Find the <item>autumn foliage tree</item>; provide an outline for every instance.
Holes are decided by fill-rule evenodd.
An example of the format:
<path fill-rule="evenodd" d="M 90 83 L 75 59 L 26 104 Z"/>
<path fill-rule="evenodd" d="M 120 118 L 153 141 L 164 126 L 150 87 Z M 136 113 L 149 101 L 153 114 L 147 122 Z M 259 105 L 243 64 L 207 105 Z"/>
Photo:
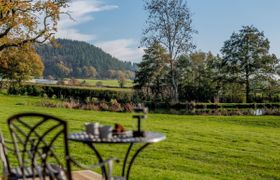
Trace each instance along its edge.
<path fill-rule="evenodd" d="M 117 73 L 118 81 L 120 88 L 124 88 L 125 87 L 126 79 L 125 73 L 122 71 L 118 71 Z"/>
<path fill-rule="evenodd" d="M 97 71 L 95 67 L 91 66 L 84 66 L 84 69 L 83 67 L 86 77 L 89 78 L 95 78 L 97 75 Z"/>
<path fill-rule="evenodd" d="M 53 72 L 54 70 L 57 74 L 58 75 L 57 78 L 63 78 L 68 77 L 72 70 L 63 63 L 63 61 L 59 61 L 59 62 L 54 64 L 53 67 Z"/>
<path fill-rule="evenodd" d="M 68 0 L 5 0 L 0 0 L 0 51 L 10 47 L 18 47 L 23 45 L 27 43 L 35 43 L 33 42 L 41 43 L 53 39 L 53 35 L 57 30 L 57 25 L 61 14 L 63 13 L 63 9 L 67 7 Z"/>
<path fill-rule="evenodd" d="M 20 48 L 16 47 L 12 47 L 4 49 L 5 50 L 0 51 L 0 76 L 3 79 L 9 80 L 9 83 L 10 81 L 12 85 L 18 84 L 19 86 L 23 81 L 31 79 L 33 77 L 38 77 L 42 75 L 44 68 L 44 66 L 39 55 L 36 52 L 32 45 L 28 44 L 26 44 Z"/>

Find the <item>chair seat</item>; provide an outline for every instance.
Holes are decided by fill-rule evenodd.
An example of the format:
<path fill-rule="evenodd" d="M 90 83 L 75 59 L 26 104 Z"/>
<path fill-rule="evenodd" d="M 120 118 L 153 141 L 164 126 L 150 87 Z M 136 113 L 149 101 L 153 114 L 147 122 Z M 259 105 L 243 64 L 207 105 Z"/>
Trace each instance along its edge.
<path fill-rule="evenodd" d="M 63 171 L 59 166 L 51 164 L 49 164 L 47 169 L 46 172 L 46 176 L 50 176 L 52 175 L 56 177 L 58 179 L 66 179 Z M 42 174 L 42 167 L 38 166 L 35 168 L 34 169 L 34 174 L 31 167 L 26 167 L 23 169 L 25 177 L 26 178 L 40 177 L 39 176 L 39 174 Z M 15 179 L 21 179 L 23 178 L 23 174 L 21 168 L 19 167 L 15 168 L 12 168 L 11 170 L 11 174 L 9 176 L 10 178 Z"/>
<path fill-rule="evenodd" d="M 73 180 L 103 180 L 101 175 L 95 172 L 88 170 L 82 170 L 78 171 L 73 171 L 72 174 Z M 4 179 L 2 180 L 8 179 L 3 177 L 1 178 L 0 176 L 0 180 L 1 180 Z M 33 178 L 31 177 L 26 180 L 33 180 Z M 34 180 L 40 180 L 39 178 L 35 178 Z M 50 179 L 48 178 L 46 178 L 46 180 Z M 29 171 L 28 169 L 27 171 Z"/>

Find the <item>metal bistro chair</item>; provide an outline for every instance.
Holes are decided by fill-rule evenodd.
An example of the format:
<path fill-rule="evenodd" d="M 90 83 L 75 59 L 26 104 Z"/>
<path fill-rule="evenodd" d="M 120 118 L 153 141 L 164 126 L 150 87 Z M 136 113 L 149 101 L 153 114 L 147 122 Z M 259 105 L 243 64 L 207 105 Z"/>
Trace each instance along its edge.
<path fill-rule="evenodd" d="M 12 141 L 10 142 L 5 142 L 1 133 L 0 138 L 0 147 L 1 157 L 3 164 L 4 178 L 9 179 L 38 179 L 42 180 L 49 179 L 56 179 L 60 180 L 63 179 L 72 180 L 73 178 L 71 172 L 71 163 L 85 169 L 93 169 L 108 164 L 109 172 L 111 172 L 112 164 L 115 159 L 112 158 L 98 164 L 90 166 L 85 166 L 78 163 L 70 157 L 67 136 L 67 123 L 61 119 L 48 115 L 36 113 L 24 113 L 13 116 L 8 119 L 8 124 Z M 16 161 L 11 161 L 7 158 L 12 155 L 16 156 Z M 105 179 L 111 179 L 110 175 Z"/>

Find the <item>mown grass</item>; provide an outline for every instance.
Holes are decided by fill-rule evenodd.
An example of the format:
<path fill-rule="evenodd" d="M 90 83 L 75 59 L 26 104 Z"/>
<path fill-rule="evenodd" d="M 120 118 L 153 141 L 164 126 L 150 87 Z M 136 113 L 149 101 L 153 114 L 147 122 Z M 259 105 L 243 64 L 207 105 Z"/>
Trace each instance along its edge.
<path fill-rule="evenodd" d="M 79 79 L 81 82 L 84 81 L 90 85 L 95 86 L 97 82 L 102 82 L 103 87 L 104 86 L 111 87 L 119 87 L 119 85 L 118 80 L 104 80 L 88 79 Z M 133 87 L 133 81 L 131 80 L 126 80 L 125 87 Z"/>
<path fill-rule="evenodd" d="M 131 172 L 131 179 L 280 179 L 280 117 L 274 116 L 268 116 L 258 117 L 248 116 L 244 117 L 240 116 L 229 117 L 221 116 L 193 116 L 150 114 L 148 119 L 145 122 L 145 129 L 164 133 L 167 137 L 166 141 L 152 145 L 145 150 L 138 158 L 135 163 Z M 5 135 L 8 135 L 6 120 L 8 117 L 16 113 L 30 111 L 41 112 L 55 115 L 68 121 L 71 132 L 80 131 L 83 127 L 83 123 L 91 121 L 97 121 L 103 124 L 107 124 L 112 125 L 117 122 L 123 124 L 127 129 L 131 129 L 132 125 L 131 114 L 123 113 L 100 112 L 64 109 L 52 109 L 34 106 L 35 103 L 41 100 L 40 98 L 20 97 L 15 97 L 0 95 L 0 126 Z M 71 142 L 71 154 L 85 163 L 89 163 L 96 162 L 92 153 L 88 148 L 80 144 Z M 97 145 L 103 155 L 107 157 L 112 156 L 123 158 L 127 145 Z M 121 165 L 117 165 L 115 171 L 120 172 Z"/>

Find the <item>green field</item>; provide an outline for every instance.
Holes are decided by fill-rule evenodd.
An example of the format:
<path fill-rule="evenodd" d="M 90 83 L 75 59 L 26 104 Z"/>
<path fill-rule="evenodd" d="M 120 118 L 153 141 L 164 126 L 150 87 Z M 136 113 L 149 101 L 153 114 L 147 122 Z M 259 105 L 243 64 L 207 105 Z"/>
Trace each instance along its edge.
<path fill-rule="evenodd" d="M 150 114 L 145 123 L 146 129 L 156 131 L 163 133 L 167 136 L 167 140 L 158 144 L 154 144 L 147 148 L 138 158 L 135 163 L 131 172 L 131 179 L 239 179 L 280 179 L 280 117 L 273 116 L 257 117 L 250 116 L 246 117 L 238 116 L 234 117 L 214 116 L 187 116 L 159 114 Z M 70 132 L 80 131 L 84 123 L 90 121 L 97 121 L 103 124 L 108 124 L 112 125 L 117 122 L 123 124 L 129 130 L 132 126 L 131 115 L 124 113 L 100 112 L 64 109 L 51 109 L 33 106 L 34 103 L 40 101 L 40 98 L 20 97 L 13 97 L 0 95 L 0 125 L 4 135 L 8 135 L 6 120 L 8 117 L 16 113 L 30 111 L 41 112 L 55 115 L 68 121 L 70 128 Z M 91 151 L 84 146 L 77 144 L 71 142 L 71 154 L 86 163 L 92 163 L 91 158 Z M 101 145 L 97 147 L 100 148 L 103 155 L 123 158 L 124 150 L 128 146 L 120 145 L 113 145 L 109 146 Z M 115 171 L 119 171 L 121 166 L 117 165 Z"/>
<path fill-rule="evenodd" d="M 125 91 L 130 92 L 134 90 L 131 88 L 126 88 L 110 87 L 103 87 L 87 86 L 78 86 L 70 85 L 72 86 L 68 85 L 49 85 L 35 84 L 38 86 L 44 86 L 55 87 L 68 88 L 83 89 L 101 90 L 117 91 Z M 29 85 L 34 85 L 31 83 L 29 83 Z"/>
<path fill-rule="evenodd" d="M 98 81 L 102 82 L 103 86 L 112 87 L 119 87 L 119 85 L 118 80 L 103 80 L 87 79 L 79 79 L 81 82 L 85 80 L 86 82 L 87 83 L 92 86 L 95 86 L 97 82 L 100 82 Z M 131 80 L 126 80 L 125 87 L 132 87 L 133 85 L 133 81 Z"/>

